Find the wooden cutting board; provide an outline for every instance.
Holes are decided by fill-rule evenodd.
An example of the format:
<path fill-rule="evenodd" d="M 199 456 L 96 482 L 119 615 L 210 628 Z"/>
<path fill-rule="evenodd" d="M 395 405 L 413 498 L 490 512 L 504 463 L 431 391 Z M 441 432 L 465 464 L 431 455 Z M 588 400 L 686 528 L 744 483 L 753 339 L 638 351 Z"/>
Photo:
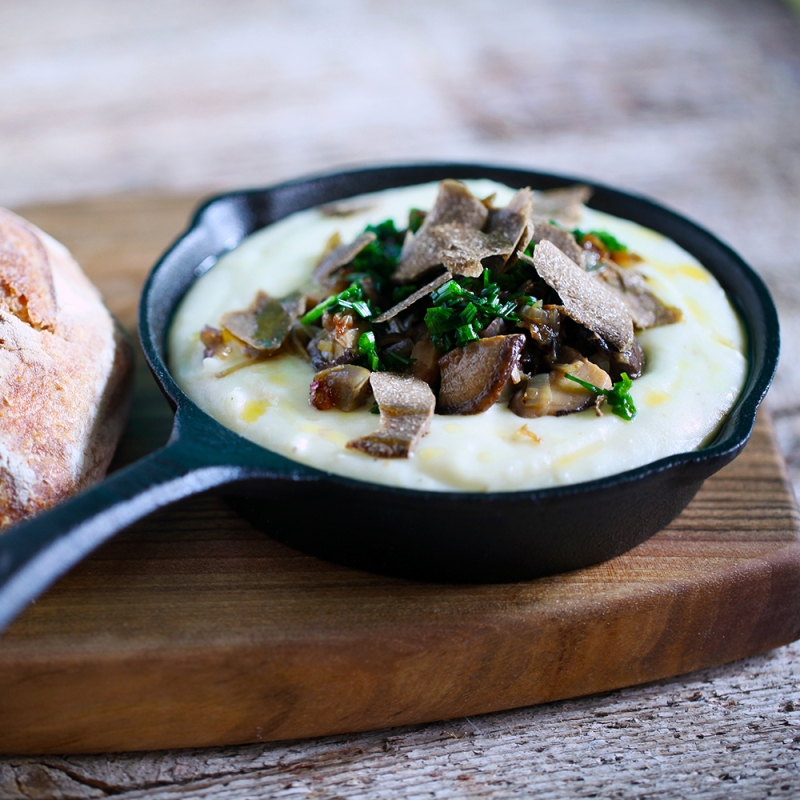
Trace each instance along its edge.
<path fill-rule="evenodd" d="M 69 573 L 20 617 L 0 639 L 0 751 L 15 753 L 78 752 L 187 747 L 313 736 L 470 715 L 602 691 L 671 676 L 768 650 L 800 637 L 800 518 L 767 415 L 763 412 L 744 454 L 707 483 L 687 510 L 663 532 L 624 556 L 592 568 L 527 583 L 479 586 L 425 584 L 381 577 L 328 564 L 280 545 L 241 520 L 215 495 L 187 500 L 124 532 Z M 152 261 L 186 223 L 193 198 L 123 197 L 94 202 L 21 211 L 70 247 L 105 294 L 109 304 L 128 328 L 133 329 L 138 290 Z M 134 411 L 116 460 L 117 467 L 143 455 L 167 439 L 172 416 L 141 360 Z M 314 509 L 298 509 L 298 519 L 307 519 Z"/>

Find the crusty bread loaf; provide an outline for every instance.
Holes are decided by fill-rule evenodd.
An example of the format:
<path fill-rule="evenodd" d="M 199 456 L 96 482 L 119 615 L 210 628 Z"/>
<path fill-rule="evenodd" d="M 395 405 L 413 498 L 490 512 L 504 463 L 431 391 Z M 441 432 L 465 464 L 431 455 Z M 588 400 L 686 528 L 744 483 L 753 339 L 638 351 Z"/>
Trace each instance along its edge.
<path fill-rule="evenodd" d="M 104 476 L 126 419 L 132 371 L 132 353 L 129 343 L 103 304 L 99 293 L 62 245 L 14 213 L 0 208 L 0 528 L 40 511 Z"/>

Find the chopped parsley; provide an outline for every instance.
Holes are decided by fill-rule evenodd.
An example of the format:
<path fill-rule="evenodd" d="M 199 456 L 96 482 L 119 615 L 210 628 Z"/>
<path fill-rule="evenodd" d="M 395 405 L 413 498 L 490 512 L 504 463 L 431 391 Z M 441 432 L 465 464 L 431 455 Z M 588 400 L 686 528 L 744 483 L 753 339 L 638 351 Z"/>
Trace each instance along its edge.
<path fill-rule="evenodd" d="M 632 383 L 627 373 L 621 373 L 621 381 L 614 383 L 611 389 L 603 389 L 580 379 L 568 373 L 564 373 L 566 377 L 599 396 L 604 396 L 612 409 L 613 413 L 625 420 L 631 421 L 637 414 L 637 410 L 629 393 Z"/>

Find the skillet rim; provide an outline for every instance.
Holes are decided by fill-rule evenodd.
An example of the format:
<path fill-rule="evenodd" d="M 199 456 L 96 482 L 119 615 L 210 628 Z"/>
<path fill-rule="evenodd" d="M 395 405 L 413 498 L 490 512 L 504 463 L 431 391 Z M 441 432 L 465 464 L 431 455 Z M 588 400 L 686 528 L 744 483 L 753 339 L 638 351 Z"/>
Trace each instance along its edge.
<path fill-rule="evenodd" d="M 176 410 L 176 424 L 188 408 L 200 413 L 201 422 L 232 437 L 231 442 L 249 451 L 265 452 L 287 466 L 286 470 L 270 471 L 269 477 L 331 481 L 364 491 L 405 495 L 426 500 L 477 503 L 526 500 L 538 504 L 547 500 L 606 490 L 646 479 L 668 471 L 684 471 L 700 483 L 735 457 L 749 440 L 756 418 L 756 413 L 771 384 L 778 363 L 780 338 L 777 310 L 763 279 L 731 248 L 711 232 L 669 208 L 646 197 L 573 176 L 505 166 L 445 161 L 437 162 L 382 165 L 319 173 L 267 186 L 228 191 L 208 197 L 198 205 L 188 225 L 153 267 L 142 290 L 139 309 L 139 332 L 144 355 L 160 387 Z M 589 206 L 641 224 L 669 237 L 697 258 L 721 283 L 740 317 L 748 337 L 748 373 L 745 385 L 711 443 L 698 450 L 674 454 L 623 472 L 574 484 L 501 492 L 442 491 L 389 486 L 343 476 L 296 462 L 252 442 L 213 419 L 185 394 L 167 368 L 167 337 L 173 314 L 187 290 L 221 255 L 238 245 L 242 238 L 300 209 L 372 191 L 442 179 L 446 177 L 466 179 L 484 177 L 506 183 L 514 188 L 529 185 L 539 189 L 584 184 L 594 189 Z M 212 211 L 229 207 L 250 213 L 249 220 L 238 219 L 243 234 L 190 268 L 172 264 L 191 237 L 210 232 Z M 193 276 L 163 314 L 163 306 L 153 314 L 152 294 L 166 271 L 189 270 Z M 292 206 L 263 225 L 254 225 L 257 200 L 280 199 Z M 301 206 L 304 197 L 327 185 L 331 196 Z M 718 258 L 719 262 L 709 263 L 697 253 L 698 249 Z M 737 283 L 752 290 L 748 296 L 732 289 Z M 657 217 L 665 227 L 641 220 Z M 341 187 L 355 183 L 355 189 L 342 192 Z M 375 188 L 373 183 L 383 177 L 385 185 Z M 630 206 L 634 213 L 618 210 Z"/>

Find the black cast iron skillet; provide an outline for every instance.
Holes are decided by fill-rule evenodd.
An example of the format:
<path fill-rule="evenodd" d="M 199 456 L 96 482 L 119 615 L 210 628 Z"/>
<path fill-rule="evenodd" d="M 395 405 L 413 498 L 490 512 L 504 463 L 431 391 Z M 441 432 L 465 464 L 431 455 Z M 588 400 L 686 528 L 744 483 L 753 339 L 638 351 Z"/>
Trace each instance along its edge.
<path fill-rule="evenodd" d="M 301 209 L 367 192 L 449 178 L 490 178 L 517 188 L 548 189 L 583 182 L 572 178 L 504 168 L 457 164 L 432 164 L 378 168 L 314 177 L 260 190 L 236 192 L 211 199 L 199 208 L 189 227 L 155 266 L 145 286 L 140 307 L 140 336 L 148 363 L 175 412 L 173 434 L 165 447 L 51 511 L 20 524 L 0 536 L 0 628 L 52 582 L 111 535 L 164 505 L 214 487 L 227 487 L 239 511 L 279 540 L 333 561 L 388 574 L 439 581 L 496 582 L 525 580 L 591 565 L 623 553 L 662 529 L 688 504 L 705 479 L 733 459 L 743 448 L 776 368 L 779 345 L 777 313 L 764 284 L 736 254 L 703 229 L 648 200 L 596 185 L 590 206 L 661 232 L 690 252 L 716 276 L 737 307 L 749 333 L 750 369 L 745 389 L 712 444 L 701 450 L 668 457 L 640 468 L 582 484 L 537 490 L 490 494 L 404 490 L 331 475 L 294 462 L 251 443 L 214 421 L 186 397 L 167 370 L 166 337 L 173 312 L 190 285 L 224 253 L 237 245 L 246 235 Z"/>

